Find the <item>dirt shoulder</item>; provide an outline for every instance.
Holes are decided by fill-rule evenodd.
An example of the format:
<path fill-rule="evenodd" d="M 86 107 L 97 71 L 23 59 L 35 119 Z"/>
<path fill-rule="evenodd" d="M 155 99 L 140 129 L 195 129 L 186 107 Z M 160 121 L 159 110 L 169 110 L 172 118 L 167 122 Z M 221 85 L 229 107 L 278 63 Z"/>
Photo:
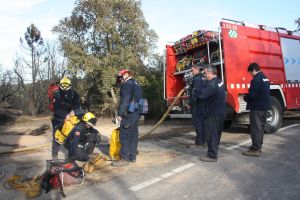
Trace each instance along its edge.
<path fill-rule="evenodd" d="M 14 123 L 8 123 L 0 126 L 0 152 L 12 149 L 31 147 L 45 144 L 50 143 L 52 139 L 52 135 L 51 116 L 47 115 L 43 115 L 35 117 L 22 115 L 15 117 Z M 175 134 L 180 129 L 187 132 L 192 130 L 191 126 L 191 122 L 188 120 L 169 121 L 167 120 L 157 129 L 153 133 L 146 137 L 152 137 L 153 135 L 170 134 Z M 100 132 L 103 142 L 108 142 L 112 132 L 117 127 L 112 121 L 112 119 L 106 118 L 98 118 L 96 129 Z M 154 125 L 155 125 L 156 121 L 147 121 L 139 126 L 140 136 L 144 135 L 151 130 Z M 44 134 L 36 136 L 30 135 L 31 130 L 32 131 L 44 125 L 48 125 L 50 128 L 46 130 Z"/>

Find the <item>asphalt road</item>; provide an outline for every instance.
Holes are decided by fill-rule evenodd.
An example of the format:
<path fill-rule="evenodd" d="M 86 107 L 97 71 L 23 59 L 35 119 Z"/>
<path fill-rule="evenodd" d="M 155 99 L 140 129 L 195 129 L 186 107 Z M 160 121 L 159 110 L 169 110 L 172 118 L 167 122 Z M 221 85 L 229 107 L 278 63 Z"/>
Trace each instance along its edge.
<path fill-rule="evenodd" d="M 257 158 L 243 156 L 241 151 L 245 151 L 250 143 L 247 127 L 241 126 L 235 126 L 228 130 L 223 132 L 219 154 L 218 163 L 204 163 L 199 160 L 200 156 L 205 155 L 206 149 L 193 145 L 194 133 L 190 132 L 190 127 L 185 127 L 166 133 L 157 134 L 139 142 L 139 153 L 137 162 L 126 167 L 114 168 L 108 163 L 101 169 L 87 176 L 84 185 L 64 188 L 68 199 L 106 199 L 143 199 L 147 200 L 164 199 L 180 200 L 185 199 L 203 199 L 208 200 L 213 199 L 250 200 L 254 199 L 273 200 L 300 200 L 300 156 L 299 152 L 300 146 L 300 118 L 290 117 L 285 119 L 282 129 L 275 134 L 265 135 L 262 156 Z M 6 171 L 6 176 L 18 174 L 28 177 L 40 174 L 45 170 L 45 161 L 49 153 L 49 149 L 43 149 L 38 152 L 24 153 L 0 157 L 0 169 Z M 2 184 L 5 178 L 0 181 L 0 199 L 26 199 L 22 193 L 11 190 L 4 189 Z M 58 192 L 54 190 L 47 194 L 43 194 L 36 199 L 63 199 Z M 103 149 L 108 148 L 105 142 L 99 145 Z"/>

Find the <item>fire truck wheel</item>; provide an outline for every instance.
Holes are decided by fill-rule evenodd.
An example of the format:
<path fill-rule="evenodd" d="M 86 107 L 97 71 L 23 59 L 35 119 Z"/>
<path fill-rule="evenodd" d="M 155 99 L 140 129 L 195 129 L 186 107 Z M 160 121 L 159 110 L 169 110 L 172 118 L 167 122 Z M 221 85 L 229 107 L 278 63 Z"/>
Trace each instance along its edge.
<path fill-rule="evenodd" d="M 271 109 L 270 114 L 271 112 L 271 117 L 267 118 L 267 123 L 265 127 L 265 132 L 271 134 L 271 133 L 275 133 L 281 126 L 283 118 L 283 110 L 281 104 L 277 98 L 272 96 L 271 95 L 270 101 L 271 99 Z"/>

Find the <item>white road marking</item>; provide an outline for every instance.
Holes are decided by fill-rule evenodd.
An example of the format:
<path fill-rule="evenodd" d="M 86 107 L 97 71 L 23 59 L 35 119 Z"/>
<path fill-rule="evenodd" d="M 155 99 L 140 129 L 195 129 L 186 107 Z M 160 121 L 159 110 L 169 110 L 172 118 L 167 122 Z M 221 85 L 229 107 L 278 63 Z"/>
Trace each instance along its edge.
<path fill-rule="evenodd" d="M 225 147 L 225 149 L 230 150 L 237 148 L 238 148 L 243 145 L 250 143 L 251 143 L 251 139 L 248 139 L 248 140 L 238 143 L 238 144 L 227 147 Z"/>
<path fill-rule="evenodd" d="M 248 140 L 238 143 L 238 144 L 227 147 L 225 147 L 225 149 L 230 150 L 234 149 L 239 148 L 239 147 L 249 143 L 251 143 L 251 139 L 248 139 Z M 287 126 L 279 129 L 278 132 L 280 132 L 289 128 L 290 128 L 300 125 L 300 124 L 292 124 L 294 125 Z"/>
<path fill-rule="evenodd" d="M 292 124 L 294 125 L 287 126 L 279 129 L 278 132 L 280 132 L 286 130 L 286 129 L 294 127 L 300 125 L 300 124 Z"/>
<path fill-rule="evenodd" d="M 132 191 L 137 191 L 154 184 L 155 183 L 159 182 L 164 179 L 179 173 L 195 165 L 194 163 L 189 163 L 185 165 L 184 165 L 173 170 L 169 172 L 167 172 L 163 174 L 158 177 L 155 177 L 144 182 L 140 184 L 134 186 L 129 189 Z"/>
<path fill-rule="evenodd" d="M 177 173 L 179 173 L 195 165 L 194 163 L 189 163 L 185 165 L 184 165 L 173 170 L 172 171 L 172 172 Z"/>
<path fill-rule="evenodd" d="M 162 180 L 177 174 L 185 170 L 194 166 L 196 164 L 192 163 L 187 163 L 189 164 L 184 165 L 173 170 L 169 172 L 167 172 L 163 174 L 158 177 L 155 177 L 144 182 L 140 184 L 134 186 L 129 189 L 132 191 L 137 191 L 147 187 L 156 183 L 162 181 Z M 238 148 L 243 145 L 251 143 L 251 139 L 249 139 L 234 145 L 227 147 L 225 147 L 225 149 L 230 150 Z M 287 126 L 280 129 L 277 131 L 280 132 L 286 130 L 286 129 L 294 127 L 300 125 L 300 124 L 292 124 L 294 125 Z M 184 133 L 187 134 L 192 134 L 195 132 L 187 132 L 189 133 Z"/>

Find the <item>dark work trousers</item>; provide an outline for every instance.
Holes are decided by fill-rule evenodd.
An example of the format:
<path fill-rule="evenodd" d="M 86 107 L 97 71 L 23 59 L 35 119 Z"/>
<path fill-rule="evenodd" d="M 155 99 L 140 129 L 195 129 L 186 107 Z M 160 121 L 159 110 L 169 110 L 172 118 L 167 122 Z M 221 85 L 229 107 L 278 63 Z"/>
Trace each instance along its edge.
<path fill-rule="evenodd" d="M 60 148 L 60 144 L 55 141 L 55 134 L 56 130 L 62 127 L 64 122 L 65 121 L 56 120 L 54 117 L 52 120 L 53 135 L 52 144 L 52 158 L 57 158 L 59 149 Z"/>
<path fill-rule="evenodd" d="M 122 159 L 129 161 L 137 160 L 136 159 L 137 150 L 138 142 L 138 134 L 139 136 L 138 130 L 138 126 L 140 114 L 138 112 L 134 112 L 132 113 L 128 113 L 127 117 L 122 118 L 120 125 L 120 137 L 121 149 L 120 154 Z"/>
<path fill-rule="evenodd" d="M 191 111 L 192 113 L 192 122 L 195 129 L 196 135 L 195 144 L 198 145 L 204 145 L 206 141 L 205 142 L 205 137 L 203 125 L 204 118 L 202 114 L 201 108 L 199 106 L 195 105 L 196 106 L 193 106 Z"/>
<path fill-rule="evenodd" d="M 250 131 L 252 143 L 252 149 L 255 150 L 259 150 L 262 148 L 264 132 L 264 127 L 266 123 L 266 119 L 264 116 L 266 111 L 250 111 Z"/>
<path fill-rule="evenodd" d="M 224 120 L 225 117 L 223 116 L 212 116 L 214 117 L 205 118 L 204 121 L 204 130 L 207 142 L 208 147 L 207 156 L 214 159 L 217 159 L 218 149 L 219 144 L 222 133 Z"/>

